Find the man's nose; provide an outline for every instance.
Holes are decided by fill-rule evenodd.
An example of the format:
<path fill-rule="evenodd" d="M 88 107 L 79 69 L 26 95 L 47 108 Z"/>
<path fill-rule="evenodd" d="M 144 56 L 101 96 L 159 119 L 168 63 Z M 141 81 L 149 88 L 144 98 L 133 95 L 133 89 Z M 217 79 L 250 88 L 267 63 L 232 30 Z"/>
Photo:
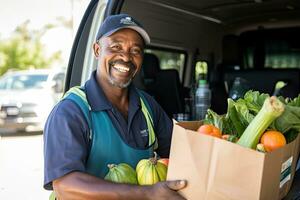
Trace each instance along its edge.
<path fill-rule="evenodd" d="M 124 52 L 120 52 L 120 56 L 121 56 L 124 62 L 132 61 L 132 56 L 130 52 L 128 51 L 122 51 Z"/>

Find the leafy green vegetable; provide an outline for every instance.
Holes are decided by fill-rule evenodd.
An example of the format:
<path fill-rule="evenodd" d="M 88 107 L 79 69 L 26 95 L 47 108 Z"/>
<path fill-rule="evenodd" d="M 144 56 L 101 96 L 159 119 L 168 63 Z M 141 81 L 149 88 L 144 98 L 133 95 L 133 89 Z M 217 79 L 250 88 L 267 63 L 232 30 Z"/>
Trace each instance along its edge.
<path fill-rule="evenodd" d="M 266 98 L 264 103 L 262 107 L 243 133 L 237 143 L 238 144 L 242 146 L 250 148 L 255 149 L 258 143 L 261 136 L 266 130 L 273 121 L 281 115 L 284 111 L 285 107 L 283 103 L 280 100 L 273 96 L 274 97 L 270 97 Z"/>
<path fill-rule="evenodd" d="M 264 93 L 259 93 L 258 91 L 254 91 L 250 90 L 244 96 L 245 103 L 247 104 L 247 107 L 251 113 L 252 112 L 255 116 L 257 114 L 263 105 L 265 99 L 269 97 L 269 95 Z"/>
<path fill-rule="evenodd" d="M 285 133 L 292 129 L 298 129 L 300 132 L 300 107 L 289 106 L 287 105 L 283 114 L 279 118 L 275 120 L 274 124 L 274 128 L 279 131 L 283 133 Z"/>
<path fill-rule="evenodd" d="M 219 115 L 210 109 L 208 109 L 206 117 L 204 120 L 204 124 L 212 124 L 221 130 L 222 133 L 225 134 L 235 135 L 236 133 L 236 132 L 229 118 L 228 118 L 224 115 Z"/>
<path fill-rule="evenodd" d="M 300 133 L 300 93 L 297 98 L 291 99 L 286 99 L 285 104 L 286 102 L 286 105 L 284 113 L 278 118 L 275 121 L 272 125 L 272 128 L 276 129 L 284 134 L 288 142 L 290 142 L 297 137 L 297 134 Z"/>
<path fill-rule="evenodd" d="M 204 124 L 212 124 L 221 130 L 223 129 L 224 123 L 224 117 L 223 115 L 219 115 L 210 109 L 208 109 L 206 117 L 204 120 Z"/>
<path fill-rule="evenodd" d="M 300 130 L 292 129 L 286 133 L 285 136 L 287 143 L 288 143 L 292 142 L 295 138 L 296 139 L 299 133 L 299 131 Z"/>
<path fill-rule="evenodd" d="M 244 96 L 244 98 L 241 98 L 236 101 L 231 100 L 233 99 L 228 99 L 228 108 L 227 113 L 223 115 L 219 115 L 210 109 L 208 112 L 204 123 L 209 123 L 214 125 L 220 129 L 223 134 L 228 134 L 235 135 L 239 137 L 244 131 L 261 109 L 265 100 L 271 96 L 267 94 L 256 91 L 249 90 Z M 291 99 L 285 98 L 281 96 L 277 97 L 285 106 L 285 110 L 282 115 L 277 118 L 268 128 L 278 130 L 284 134 L 288 142 L 293 140 L 297 135 L 300 131 L 300 93 L 297 98 Z"/>
<path fill-rule="evenodd" d="M 294 99 L 289 101 L 287 104 L 287 105 L 292 106 L 300 107 L 300 95 L 299 93 L 298 97 L 294 98 Z"/>
<path fill-rule="evenodd" d="M 243 118 L 244 122 L 243 122 L 246 127 L 252 120 L 253 120 L 254 116 L 248 108 L 247 106 L 247 102 L 243 99 L 238 99 L 235 105 L 237 112 L 241 114 Z"/>
<path fill-rule="evenodd" d="M 232 99 L 228 99 L 228 109 L 227 114 L 226 116 L 230 119 L 232 124 L 233 124 L 235 130 L 236 130 L 238 138 L 242 133 L 243 133 L 247 126 L 247 124 L 245 124 L 245 120 L 243 118 L 243 113 L 237 111 L 236 107 L 238 107 L 237 103 L 235 103 Z M 242 107 L 241 105 L 240 108 Z"/>

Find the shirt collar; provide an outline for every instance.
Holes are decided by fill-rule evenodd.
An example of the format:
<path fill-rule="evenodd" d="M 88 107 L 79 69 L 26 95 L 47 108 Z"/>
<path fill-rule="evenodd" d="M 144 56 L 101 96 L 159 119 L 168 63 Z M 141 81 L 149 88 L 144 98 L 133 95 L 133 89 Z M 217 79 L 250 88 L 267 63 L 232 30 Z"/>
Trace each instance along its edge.
<path fill-rule="evenodd" d="M 96 71 L 94 71 L 91 76 L 89 80 L 85 83 L 85 89 L 87 97 L 87 99 L 91 107 L 92 111 L 99 111 L 112 109 L 112 107 L 113 107 L 111 103 L 107 98 L 103 90 L 98 83 L 96 77 Z M 136 88 L 131 84 L 130 83 L 129 90 L 129 109 L 133 109 L 135 110 L 139 108 L 140 108 L 141 104 L 140 102 L 140 98 Z"/>

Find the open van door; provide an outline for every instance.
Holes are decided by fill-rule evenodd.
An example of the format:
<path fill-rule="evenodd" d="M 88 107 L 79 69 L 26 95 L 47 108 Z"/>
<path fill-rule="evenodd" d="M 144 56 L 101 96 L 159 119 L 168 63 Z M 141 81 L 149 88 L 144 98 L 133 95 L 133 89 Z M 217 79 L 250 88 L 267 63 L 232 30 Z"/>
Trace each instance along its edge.
<path fill-rule="evenodd" d="M 71 87 L 76 85 L 80 85 L 85 82 L 88 78 L 90 74 L 95 68 L 96 64 L 92 50 L 92 45 L 95 40 L 97 32 L 102 22 L 106 16 L 119 12 L 123 2 L 123 0 L 91 0 L 88 6 L 82 19 L 75 38 L 74 41 L 69 60 L 66 79 L 65 92 Z"/>

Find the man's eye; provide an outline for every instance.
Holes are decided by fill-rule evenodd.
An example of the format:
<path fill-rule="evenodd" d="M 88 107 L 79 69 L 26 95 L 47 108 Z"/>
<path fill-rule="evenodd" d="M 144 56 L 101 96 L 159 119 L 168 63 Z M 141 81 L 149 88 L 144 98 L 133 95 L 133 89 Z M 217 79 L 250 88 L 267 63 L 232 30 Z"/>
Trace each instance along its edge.
<path fill-rule="evenodd" d="M 131 48 L 131 53 L 135 55 L 139 55 L 143 53 L 142 52 L 141 49 L 137 48 L 133 48 L 132 50 Z"/>
<path fill-rule="evenodd" d="M 120 50 L 121 49 L 120 45 L 112 45 L 110 48 L 114 50 Z"/>

